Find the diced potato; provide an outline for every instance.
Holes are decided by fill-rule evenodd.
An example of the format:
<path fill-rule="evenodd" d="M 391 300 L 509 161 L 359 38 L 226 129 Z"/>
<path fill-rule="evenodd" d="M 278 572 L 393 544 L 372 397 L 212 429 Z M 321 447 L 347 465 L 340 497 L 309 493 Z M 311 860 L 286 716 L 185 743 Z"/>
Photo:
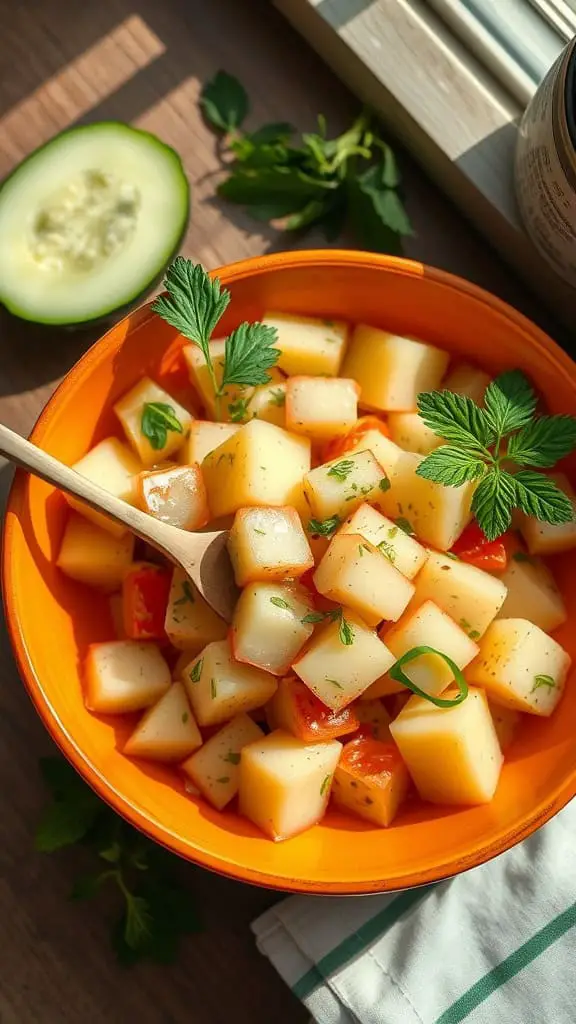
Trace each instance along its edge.
<path fill-rule="evenodd" d="M 199 790 L 200 794 L 220 811 L 234 798 L 238 790 L 240 771 L 241 753 L 245 746 L 262 739 L 264 734 L 257 724 L 246 714 L 239 714 L 213 736 L 197 751 L 183 763 L 181 767 L 185 774 Z"/>
<path fill-rule="evenodd" d="M 181 682 L 174 682 L 157 703 L 147 711 L 124 746 L 124 753 L 130 756 L 139 757 L 165 762 L 177 762 L 187 757 L 202 744 L 202 738 L 191 711 L 184 687 Z"/>
<path fill-rule="evenodd" d="M 202 727 L 220 724 L 243 712 L 247 712 L 263 705 L 273 696 L 277 686 L 276 679 L 270 674 L 259 669 L 237 662 L 233 657 L 228 640 L 209 643 L 200 655 L 184 670 L 182 678 L 197 721 Z"/>
<path fill-rule="evenodd" d="M 354 609 L 368 626 L 375 626 L 384 619 L 395 621 L 399 619 L 414 593 L 414 585 L 401 574 L 392 563 L 378 548 L 364 540 L 361 536 L 352 534 L 338 534 L 331 542 L 314 575 L 313 582 L 319 593 L 338 603 Z"/>
<path fill-rule="evenodd" d="M 343 375 L 353 378 L 359 383 L 362 393 L 362 405 L 368 408 L 386 411 L 415 411 L 418 393 L 437 389 L 449 363 L 448 353 L 424 342 L 397 336 L 367 325 L 358 325 L 353 332 L 342 369 Z"/>
<path fill-rule="evenodd" d="M 310 442 L 307 438 L 295 436 L 272 424 L 257 420 L 252 420 L 207 456 L 201 465 L 207 489 L 209 506 L 214 517 L 227 515 L 244 506 L 270 505 L 277 506 L 291 504 L 295 496 L 301 492 L 302 478 L 310 467 Z"/>
<path fill-rule="evenodd" d="M 411 649 L 420 646 L 429 646 L 446 655 L 462 670 L 475 658 L 479 650 L 478 646 L 462 628 L 458 625 L 433 602 L 428 599 L 417 610 L 407 613 L 400 622 L 389 628 L 384 627 L 380 635 L 395 658 L 399 659 Z M 424 654 L 403 667 L 404 674 L 422 690 L 432 696 L 438 696 L 450 685 L 454 677 L 452 671 L 443 658 L 436 654 Z"/>
<path fill-rule="evenodd" d="M 364 503 L 346 520 L 339 531 L 339 535 L 348 534 L 358 534 L 381 551 L 401 574 L 411 581 L 426 562 L 429 553 L 415 538 L 409 535 L 370 505 Z"/>
<path fill-rule="evenodd" d="M 443 440 L 426 425 L 418 412 L 398 412 L 389 414 L 388 423 L 392 440 L 402 449 L 424 455 L 428 454 L 443 443 Z"/>
<path fill-rule="evenodd" d="M 391 487 L 382 497 L 380 504 L 383 512 L 396 521 L 403 520 L 410 526 L 420 540 L 441 550 L 449 550 L 471 519 L 471 505 L 475 483 L 467 483 L 459 487 L 447 487 L 418 476 L 416 470 L 424 458 L 414 453 L 403 452 L 397 462 L 390 480 Z"/>
<path fill-rule="evenodd" d="M 381 827 L 386 827 L 391 824 L 408 791 L 410 779 L 407 769 L 394 743 L 370 738 L 360 738 L 345 744 L 341 758 L 334 775 L 332 794 L 333 803 L 338 808 L 352 813 Z"/>
<path fill-rule="evenodd" d="M 323 817 L 329 798 L 332 778 L 342 750 L 341 744 L 336 740 L 308 745 L 286 732 L 278 730 L 243 748 L 240 764 L 239 811 L 274 840 L 287 839 L 313 826 Z"/>
<path fill-rule="evenodd" d="M 374 739 L 386 742 L 390 740 L 390 736 L 389 727 L 391 718 L 381 700 L 375 699 L 373 700 L 360 700 L 354 706 L 354 711 L 361 725 L 368 727 Z"/>
<path fill-rule="evenodd" d="M 523 619 L 501 619 L 493 622 L 481 642 L 479 655 L 466 671 L 466 678 L 472 684 L 484 687 L 490 700 L 518 710 L 541 716 L 549 716 L 560 701 L 571 662 L 569 654 L 553 639 L 532 623 Z"/>
<path fill-rule="evenodd" d="M 198 530 L 209 522 L 210 517 L 205 486 L 201 469 L 197 464 L 141 473 L 138 479 L 138 503 L 141 509 L 163 522 L 178 528 L 191 531 Z"/>
<path fill-rule="evenodd" d="M 377 429 L 370 429 L 363 433 L 356 443 L 347 450 L 347 454 L 352 455 L 368 450 L 372 453 L 387 476 L 391 478 L 403 450 L 389 438 Z"/>
<path fill-rule="evenodd" d="M 443 389 L 471 398 L 476 404 L 483 405 L 484 394 L 491 380 L 489 375 L 473 365 L 462 363 L 449 373 L 441 385 Z"/>
<path fill-rule="evenodd" d="M 58 566 L 65 575 L 82 583 L 106 590 L 113 590 L 121 585 L 124 573 L 131 563 L 134 550 L 134 536 L 128 533 L 121 537 L 114 536 L 107 530 L 103 530 L 82 516 L 72 513 L 66 525 L 57 561 Z"/>
<path fill-rule="evenodd" d="M 224 423 L 202 420 L 193 420 L 187 437 L 180 452 L 180 462 L 185 465 L 201 464 L 206 456 L 235 434 L 241 429 L 241 424 L 233 423 Z"/>
<path fill-rule="evenodd" d="M 389 479 L 371 451 L 366 450 L 353 454 L 347 452 L 345 456 L 319 466 L 307 472 L 304 478 L 304 491 L 313 515 L 321 520 L 337 514 L 341 518 L 350 514 L 364 502 L 379 504 L 389 487 Z"/>
<path fill-rule="evenodd" d="M 512 708 L 507 707 L 488 701 L 489 707 L 502 752 L 506 753 L 514 739 L 521 721 L 521 712 Z"/>
<path fill-rule="evenodd" d="M 195 343 L 184 347 L 182 351 L 187 364 L 191 382 L 199 396 L 203 406 L 207 413 L 214 419 L 229 421 L 234 410 L 236 401 L 249 401 L 253 389 L 230 384 L 224 391 L 217 406 L 214 389 L 207 364 L 200 348 Z M 225 357 L 225 339 L 213 339 L 209 344 L 211 359 L 214 370 L 217 386 L 221 385 Z"/>
<path fill-rule="evenodd" d="M 404 684 L 393 679 L 390 675 L 386 673 L 375 681 L 372 685 L 368 687 L 360 697 L 360 701 L 365 701 L 370 702 L 385 697 L 409 694 Z"/>
<path fill-rule="evenodd" d="M 141 463 L 127 446 L 121 443 L 117 438 L 111 437 L 99 443 L 71 467 L 87 479 L 103 488 L 116 497 L 133 505 L 136 501 L 136 477 L 142 469 Z M 71 507 L 104 529 L 118 537 L 124 535 L 128 529 L 121 524 L 117 523 L 70 495 L 65 494 L 66 499 Z"/>
<path fill-rule="evenodd" d="M 494 795 L 499 779 L 503 757 L 485 695 L 481 690 L 470 689 L 468 696 L 461 704 L 447 708 L 436 707 L 425 699 L 413 696 L 390 726 L 390 730 L 421 798 L 432 803 L 459 805 L 476 805 L 488 803 Z"/>
<path fill-rule="evenodd" d="M 286 383 L 274 381 L 268 384 L 255 388 L 247 407 L 247 419 L 256 418 L 272 423 L 280 427 L 286 427 Z"/>
<path fill-rule="evenodd" d="M 507 596 L 498 613 L 498 618 L 521 618 L 529 620 L 546 632 L 552 632 L 567 620 L 567 613 L 563 598 L 550 570 L 539 557 L 528 555 L 519 549 L 513 553 L 504 572 L 498 577 L 507 588 Z"/>
<path fill-rule="evenodd" d="M 331 622 L 315 635 L 304 652 L 293 664 L 293 670 L 325 705 L 333 710 L 339 710 L 352 702 L 376 679 L 385 673 L 396 660 L 394 656 L 373 630 L 369 629 L 358 617 L 343 609 L 343 620 Z M 350 639 L 352 643 L 344 643 L 342 639 Z"/>
<path fill-rule="evenodd" d="M 314 623 L 304 621 L 313 611 L 308 591 L 301 587 L 270 582 L 257 582 L 247 585 L 236 604 L 230 635 L 231 649 L 236 660 L 256 666 L 276 675 L 283 675 L 288 671 L 293 661 L 314 630 Z"/>
<path fill-rule="evenodd" d="M 287 429 L 299 434 L 304 434 L 315 440 L 326 440 L 349 430 L 357 422 L 357 408 L 360 389 L 354 380 L 341 378 L 297 376 L 289 379 L 286 386 L 286 405 L 285 409 Z"/>
<path fill-rule="evenodd" d="M 313 742 L 328 741 L 357 731 L 360 723 L 353 707 L 349 705 L 336 711 L 329 709 L 308 687 L 302 680 L 291 675 L 279 681 L 278 689 L 266 708 L 266 719 L 270 729 L 283 729 L 305 742 Z"/>
<path fill-rule="evenodd" d="M 346 345 L 349 328 L 347 322 L 327 320 L 268 311 L 263 318 L 263 322 L 277 330 L 278 338 L 275 347 L 281 350 L 277 366 L 290 376 L 302 374 L 311 375 L 336 376 L 339 372 Z"/>
<path fill-rule="evenodd" d="M 155 644 L 126 640 L 90 644 L 85 663 L 85 698 L 87 707 L 94 712 L 115 714 L 140 710 L 153 704 L 169 689 L 171 682 L 170 670 L 159 649 Z"/>
<path fill-rule="evenodd" d="M 534 517 L 522 515 L 519 519 L 519 527 L 528 548 L 531 554 L 549 555 L 567 551 L 576 547 L 576 497 L 573 489 L 567 477 L 561 473 L 554 473 L 548 475 L 569 498 L 574 508 L 574 517 L 571 521 L 564 524 L 554 525 L 540 521 Z"/>
<path fill-rule="evenodd" d="M 150 467 L 163 461 L 181 448 L 193 418 L 191 414 L 165 391 L 149 378 L 145 377 L 115 404 L 114 409 L 128 440 L 145 467 Z M 167 419 L 160 421 L 165 428 L 166 438 L 165 443 L 161 444 L 160 437 L 156 435 L 155 444 L 143 431 L 143 418 L 149 405 L 157 405 L 161 407 L 158 412 L 169 412 L 174 419 L 172 427 Z M 180 429 L 175 429 L 177 420 Z"/>
<path fill-rule="evenodd" d="M 243 586 L 251 582 L 298 577 L 314 565 L 313 556 L 299 516 L 293 507 L 287 506 L 282 508 L 247 508 L 238 510 L 228 537 L 227 545 L 237 584 Z"/>
<path fill-rule="evenodd" d="M 226 638 L 228 628 L 226 623 L 214 612 L 182 569 L 174 568 L 165 621 L 165 632 L 173 646 L 188 653 L 187 664 L 193 654 L 199 653 L 208 643 Z"/>
<path fill-rule="evenodd" d="M 476 567 L 441 553 L 430 552 L 427 560 L 415 581 L 416 590 L 411 607 L 415 608 L 425 601 L 431 600 L 447 614 L 451 616 L 474 641 L 479 639 L 502 608 L 506 598 L 507 586 L 503 575 L 494 576 Z"/>

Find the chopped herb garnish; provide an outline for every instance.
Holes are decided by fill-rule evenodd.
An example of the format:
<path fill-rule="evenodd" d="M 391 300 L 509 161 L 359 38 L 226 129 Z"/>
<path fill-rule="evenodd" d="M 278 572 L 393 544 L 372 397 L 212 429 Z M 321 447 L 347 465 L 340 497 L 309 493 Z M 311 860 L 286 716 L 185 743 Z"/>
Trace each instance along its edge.
<path fill-rule="evenodd" d="M 389 539 L 394 539 L 398 533 L 398 526 L 394 526 L 394 527 L 388 529 L 388 531 L 387 535 Z"/>
<path fill-rule="evenodd" d="M 409 520 L 403 517 L 398 517 L 395 521 L 398 527 L 405 533 L 410 536 L 415 536 L 415 531 Z"/>
<path fill-rule="evenodd" d="M 211 699 L 215 699 L 217 695 L 217 684 L 215 679 L 211 677 L 210 685 L 210 689 Z"/>
<path fill-rule="evenodd" d="M 388 491 L 391 487 L 391 483 L 388 477 L 384 476 L 386 477 L 381 478 L 378 485 L 380 490 L 384 492 Z"/>
<path fill-rule="evenodd" d="M 341 521 L 337 515 L 334 515 L 322 521 L 316 519 L 312 519 L 308 522 L 307 529 L 312 536 L 321 536 L 330 537 L 339 528 Z"/>
<path fill-rule="evenodd" d="M 270 597 L 270 603 L 279 608 L 286 610 L 292 610 L 290 604 L 282 598 L 276 596 Z"/>
<path fill-rule="evenodd" d="M 330 784 L 331 776 L 329 773 L 325 777 L 321 785 L 320 790 L 320 796 L 322 797 L 324 796 L 329 785 Z"/>
<path fill-rule="evenodd" d="M 452 659 L 443 652 L 427 645 L 421 645 L 410 649 L 395 663 L 389 671 L 390 677 L 396 681 L 401 683 L 414 693 L 438 707 L 452 707 L 461 703 L 468 695 L 468 686 L 460 669 Z M 409 678 L 403 670 L 403 666 L 408 664 L 421 656 L 432 654 L 438 656 L 444 660 L 452 672 L 459 689 L 458 697 L 451 699 L 445 699 L 432 696 L 421 689 Z"/>
<path fill-rule="evenodd" d="M 521 551 L 517 551 L 513 553 L 512 557 L 515 561 L 520 562 L 526 562 L 531 563 L 534 561 L 529 554 L 525 552 Z"/>
<path fill-rule="evenodd" d="M 341 643 L 346 646 L 352 645 L 354 641 L 354 633 L 352 627 L 345 619 L 342 610 L 341 612 L 341 618 L 339 632 L 339 638 Z"/>
<path fill-rule="evenodd" d="M 229 751 L 223 758 L 224 761 L 230 763 L 237 766 L 240 762 L 241 756 L 239 752 Z"/>
<path fill-rule="evenodd" d="M 239 398 L 228 404 L 228 410 L 231 422 L 237 423 L 242 421 L 246 418 L 248 407 L 250 400 L 249 398 Z"/>
<path fill-rule="evenodd" d="M 266 531 L 262 530 L 258 528 L 254 527 L 253 530 L 253 532 L 255 532 L 260 535 L 266 535 Z"/>
<path fill-rule="evenodd" d="M 342 482 L 346 480 L 354 468 L 354 462 L 348 459 L 344 459 L 334 464 L 328 471 L 328 476 L 332 476 Z"/>
<path fill-rule="evenodd" d="M 396 552 L 393 546 L 382 540 L 377 546 L 381 553 L 394 565 L 396 558 Z"/>
<path fill-rule="evenodd" d="M 200 681 L 202 671 L 203 663 L 203 657 L 195 663 L 190 672 L 189 675 L 191 682 L 196 683 Z"/>
<path fill-rule="evenodd" d="M 324 326 L 331 328 L 335 327 L 334 326 L 334 320 L 325 319 L 321 322 L 323 322 Z"/>
<path fill-rule="evenodd" d="M 223 776 L 216 779 L 217 783 L 221 784 L 225 784 L 229 782 L 231 777 L 227 776 Z"/>
<path fill-rule="evenodd" d="M 286 397 L 285 392 L 279 388 L 270 390 L 269 397 L 270 403 L 276 406 L 280 407 L 284 406 L 286 401 Z"/>
<path fill-rule="evenodd" d="M 189 719 L 189 714 L 188 712 L 184 712 L 181 717 L 181 720 L 183 724 L 187 723 Z"/>
<path fill-rule="evenodd" d="M 310 612 L 301 619 L 302 624 L 313 623 L 318 623 L 324 621 L 326 617 L 326 614 L 321 612 Z"/>
<path fill-rule="evenodd" d="M 343 690 L 343 687 L 341 683 L 334 679 L 326 677 L 326 682 L 330 683 L 332 685 L 341 690 Z"/>
<path fill-rule="evenodd" d="M 460 560 L 459 556 L 454 553 L 450 551 L 448 551 L 444 553 L 446 557 L 456 561 Z"/>
<path fill-rule="evenodd" d="M 195 597 L 192 588 L 192 584 L 187 580 L 182 581 L 182 587 L 183 595 L 174 602 L 174 606 L 178 606 L 187 603 L 193 604 L 195 601 Z"/>
<path fill-rule="evenodd" d="M 141 419 L 141 432 L 148 440 L 153 450 L 162 450 L 166 445 L 169 431 L 183 434 L 183 428 L 180 420 L 176 417 L 174 407 L 168 404 L 159 402 L 144 403 Z"/>
<path fill-rule="evenodd" d="M 530 692 L 534 692 L 536 690 L 541 687 L 545 687 L 551 690 L 556 687 L 556 683 L 554 679 L 549 675 L 543 674 L 534 676 L 534 684 Z"/>
<path fill-rule="evenodd" d="M 466 619 L 462 618 L 459 620 L 459 624 L 462 629 L 467 632 L 471 629 L 471 625 Z"/>
<path fill-rule="evenodd" d="M 474 640 L 475 641 L 480 638 L 480 632 L 477 630 L 470 630 L 468 634 L 470 639 Z"/>

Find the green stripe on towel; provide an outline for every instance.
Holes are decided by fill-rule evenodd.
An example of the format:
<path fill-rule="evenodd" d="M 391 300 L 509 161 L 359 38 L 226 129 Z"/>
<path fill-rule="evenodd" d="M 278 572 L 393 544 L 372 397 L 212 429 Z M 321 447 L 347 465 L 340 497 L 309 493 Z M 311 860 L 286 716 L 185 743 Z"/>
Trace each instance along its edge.
<path fill-rule="evenodd" d="M 492 969 L 470 988 L 439 1017 L 434 1024 L 459 1024 L 496 991 L 515 976 L 572 928 L 576 925 L 576 902 L 560 914 L 539 931 L 507 958 Z"/>
<path fill-rule="evenodd" d="M 430 885 L 405 891 L 395 898 L 382 910 L 322 958 L 296 982 L 292 989 L 293 993 L 301 1000 L 305 1000 L 324 979 L 339 969 L 348 961 L 363 952 L 369 944 L 383 935 L 413 906 L 425 897 L 436 885 Z"/>

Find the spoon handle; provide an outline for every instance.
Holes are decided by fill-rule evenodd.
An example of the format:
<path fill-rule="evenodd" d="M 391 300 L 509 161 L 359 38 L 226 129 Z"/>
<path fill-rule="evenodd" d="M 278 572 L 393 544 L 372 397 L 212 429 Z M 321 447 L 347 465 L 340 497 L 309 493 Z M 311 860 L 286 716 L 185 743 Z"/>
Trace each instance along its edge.
<path fill-rule="evenodd" d="M 0 453 L 19 466 L 36 476 L 81 500 L 95 510 L 105 514 L 115 521 L 169 554 L 164 542 L 166 538 L 167 526 L 147 514 L 116 497 L 28 441 L 0 423 Z"/>

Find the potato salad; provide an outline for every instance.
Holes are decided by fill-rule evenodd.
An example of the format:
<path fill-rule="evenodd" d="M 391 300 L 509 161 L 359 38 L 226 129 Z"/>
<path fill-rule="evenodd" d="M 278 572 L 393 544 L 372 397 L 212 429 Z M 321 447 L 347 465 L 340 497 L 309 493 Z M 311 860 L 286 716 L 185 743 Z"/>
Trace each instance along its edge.
<path fill-rule="evenodd" d="M 576 545 L 575 494 L 561 464 L 576 443 L 575 421 L 569 416 L 543 416 L 533 384 L 517 369 L 493 376 L 422 339 L 390 333 L 383 327 L 268 310 L 257 324 L 242 324 L 225 338 L 216 327 L 230 297 L 200 269 L 179 258 L 167 275 L 167 294 L 155 302 L 156 311 L 184 335 L 182 354 L 189 376 L 189 400 L 176 401 L 151 375 L 141 378 L 114 406 L 118 431 L 100 441 L 75 464 L 74 469 L 149 515 L 187 531 L 224 527 L 239 597 L 230 625 L 217 616 L 186 575 L 119 526 L 72 498 L 58 557 L 60 571 L 110 597 L 110 638 L 90 645 L 83 669 L 86 707 L 95 714 L 130 716 L 126 757 L 168 763 L 191 799 L 240 814 L 272 840 L 290 839 L 329 815 L 363 820 L 366 828 L 387 828 L 411 801 L 457 806 L 489 803 L 497 789 L 504 762 L 527 716 L 551 716 L 561 700 L 571 661 L 554 633 L 567 620 L 563 598 L 555 580 L 555 561 Z M 204 303 L 183 304 L 183 294 L 202 294 Z"/>

